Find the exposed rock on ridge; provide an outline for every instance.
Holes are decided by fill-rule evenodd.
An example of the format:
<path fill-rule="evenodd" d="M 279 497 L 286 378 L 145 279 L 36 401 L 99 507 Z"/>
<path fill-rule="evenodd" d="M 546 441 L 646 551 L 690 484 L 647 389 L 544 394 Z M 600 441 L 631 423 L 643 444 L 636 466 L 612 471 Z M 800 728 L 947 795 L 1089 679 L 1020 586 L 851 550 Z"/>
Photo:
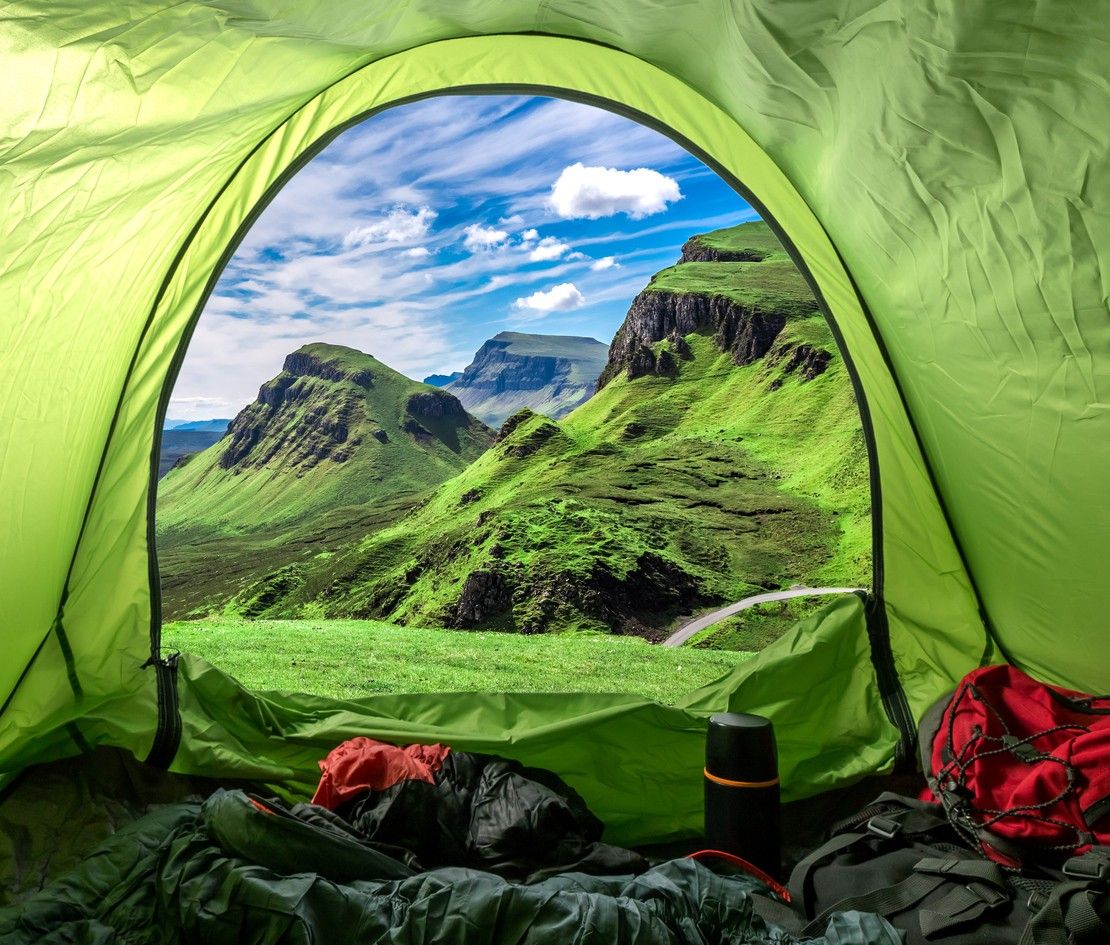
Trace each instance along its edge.
<path fill-rule="evenodd" d="M 630 378 L 656 372 L 658 359 L 650 346 L 669 337 L 678 338 L 693 332 L 713 332 L 716 344 L 723 351 L 730 353 L 735 364 L 743 366 L 763 357 L 771 350 L 776 338 L 786 324 L 786 315 L 779 312 L 765 312 L 746 307 L 724 297 L 690 293 L 674 293 L 645 290 L 634 299 L 625 320 L 610 346 L 609 361 L 598 380 L 601 388 L 623 369 L 628 369 Z M 675 352 L 680 357 L 684 340 Z"/>
<path fill-rule="evenodd" d="M 680 262 L 762 262 L 766 257 L 766 253 L 757 249 L 733 250 L 722 249 L 710 246 L 702 242 L 702 235 L 695 235 L 686 241 L 682 246 Z"/>

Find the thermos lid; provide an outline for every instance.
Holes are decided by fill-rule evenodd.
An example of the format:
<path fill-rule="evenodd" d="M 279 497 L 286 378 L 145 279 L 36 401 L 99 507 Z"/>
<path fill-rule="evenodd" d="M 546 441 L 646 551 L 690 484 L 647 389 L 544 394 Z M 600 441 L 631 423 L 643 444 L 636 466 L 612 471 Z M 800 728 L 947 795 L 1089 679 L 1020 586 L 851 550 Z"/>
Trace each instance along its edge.
<path fill-rule="evenodd" d="M 761 716 L 742 713 L 721 713 L 710 716 L 706 744 L 706 771 L 720 778 L 745 782 L 762 782 L 777 778 L 777 750 L 771 721 Z"/>

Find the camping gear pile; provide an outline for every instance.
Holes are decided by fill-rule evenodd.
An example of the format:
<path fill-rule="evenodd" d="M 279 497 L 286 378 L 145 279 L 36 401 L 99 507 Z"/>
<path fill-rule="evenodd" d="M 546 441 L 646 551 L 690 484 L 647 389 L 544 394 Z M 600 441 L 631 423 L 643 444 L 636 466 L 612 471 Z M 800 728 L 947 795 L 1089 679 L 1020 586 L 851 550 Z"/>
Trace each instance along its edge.
<path fill-rule="evenodd" d="M 821 928 L 833 912 L 857 910 L 881 914 L 906 933 L 908 945 L 998 943 L 1092 945 L 1110 942 L 1110 698 L 1100 699 L 1038 683 L 1012 666 L 999 665 L 973 671 L 923 719 L 921 745 L 929 786 L 921 800 L 885 793 L 871 805 L 832 828 L 830 840 L 799 862 L 790 877 L 791 904 L 809 920 L 802 933 Z"/>
<path fill-rule="evenodd" d="M 202 802 L 166 805 L 110 837 L 74 871 L 0 914 L 1 945 L 41 942 L 301 942 L 339 940 L 356 930 L 369 941 L 388 934 L 412 942 L 626 941 L 632 943 L 763 943 L 820 942 L 860 945 L 1101 945 L 1110 940 L 1110 823 L 1106 802 L 1110 702 L 1039 684 L 1010 666 L 992 666 L 974 672 L 924 720 L 930 800 L 887 794 L 832 828 L 829 839 L 794 866 L 787 888 L 740 856 L 712 849 L 662 861 L 602 842 L 603 826 L 573 789 L 554 773 L 497 757 L 430 745 L 396 746 L 362 736 L 342 743 L 320 762 L 321 777 L 311 803 L 290 804 L 242 790 L 218 790 Z M 730 764 L 727 743 L 758 741 L 760 750 L 735 771 L 774 760 L 768 727 L 749 717 L 725 717 L 708 740 L 708 758 L 717 769 Z M 764 853 L 778 836 L 775 820 L 750 816 L 751 848 Z"/>
<path fill-rule="evenodd" d="M 767 924 L 753 910 L 754 893 L 765 887 L 745 874 L 718 875 L 695 859 L 681 858 L 651 865 L 638 854 L 599 842 L 602 827 L 577 794 L 554 774 L 499 758 L 429 746 L 396 747 L 361 737 L 341 745 L 324 760 L 315 803 L 288 805 L 239 790 L 218 790 L 202 803 L 168 804 L 114 834 L 72 871 L 17 906 L 0 911 L 0 942 L 4 945 L 134 945 L 203 942 L 207 945 L 394 941 L 438 943 L 628 943 L 632 945 L 752 945 L 801 941 Z M 836 915 L 805 941 L 830 945 L 898 945 L 898 934 L 879 916 Z"/>

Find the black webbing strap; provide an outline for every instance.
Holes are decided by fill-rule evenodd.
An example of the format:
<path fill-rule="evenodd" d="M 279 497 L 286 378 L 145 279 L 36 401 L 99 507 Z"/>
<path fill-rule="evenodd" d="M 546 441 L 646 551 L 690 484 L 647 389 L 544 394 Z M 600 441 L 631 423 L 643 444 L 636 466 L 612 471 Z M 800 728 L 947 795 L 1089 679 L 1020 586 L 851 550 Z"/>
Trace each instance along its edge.
<path fill-rule="evenodd" d="M 797 908 L 805 915 L 809 915 L 811 911 L 809 903 L 810 878 L 816 867 L 835 854 L 854 845 L 866 837 L 866 833 L 853 832 L 835 836 L 798 863 L 792 871 L 788 883 L 788 889 Z"/>
<path fill-rule="evenodd" d="M 830 916 L 835 912 L 854 911 L 875 913 L 886 917 L 909 909 L 946 884 L 956 882 L 957 886 L 927 910 L 922 910 L 919 918 L 922 933 L 927 936 L 939 933 L 959 924 L 977 919 L 985 913 L 1010 901 L 1003 872 L 992 862 L 952 858 L 948 859 L 927 857 L 915 864 L 913 873 L 895 885 L 842 899 L 824 911 L 803 929 L 802 936 L 816 936 L 824 929 Z"/>
<path fill-rule="evenodd" d="M 777 926 L 791 933 L 798 933 L 806 920 L 790 905 L 766 895 L 752 895 L 751 900 L 754 912 L 767 923 Z"/>
<path fill-rule="evenodd" d="M 1026 926 L 1019 945 L 1103 945 L 1110 940 L 1110 914 L 1106 911 L 1100 912 L 1095 905 L 1098 896 L 1105 906 L 1110 891 L 1110 847 L 1096 847 L 1082 856 L 1073 858 L 1064 865 L 1065 881 L 1057 886 L 1048 896 L 1047 901 Z"/>
<path fill-rule="evenodd" d="M 990 862 L 932 858 L 926 858 L 915 865 L 915 871 L 952 879 L 967 880 L 966 884 L 958 885 L 930 908 L 921 910 L 919 920 L 922 933 L 927 939 L 942 933 L 955 926 L 978 919 L 989 911 L 1010 902 L 1005 875 L 998 866 Z"/>
<path fill-rule="evenodd" d="M 838 912 L 857 911 L 887 916 L 903 911 L 915 905 L 946 882 L 944 877 L 915 873 L 895 885 L 842 899 L 825 910 L 807 925 L 800 934 L 802 938 L 818 936 L 824 930 L 831 915 Z"/>
<path fill-rule="evenodd" d="M 829 858 L 865 839 L 879 838 L 889 840 L 902 836 L 917 836 L 941 828 L 948 828 L 948 823 L 935 806 L 884 792 L 875 802 L 853 817 L 840 822 L 840 829 L 849 824 L 856 828 L 850 832 L 838 833 L 795 865 L 788 882 L 788 887 L 796 907 L 805 915 L 810 915 L 810 878 L 814 870 Z M 866 824 L 861 822 L 866 815 Z"/>

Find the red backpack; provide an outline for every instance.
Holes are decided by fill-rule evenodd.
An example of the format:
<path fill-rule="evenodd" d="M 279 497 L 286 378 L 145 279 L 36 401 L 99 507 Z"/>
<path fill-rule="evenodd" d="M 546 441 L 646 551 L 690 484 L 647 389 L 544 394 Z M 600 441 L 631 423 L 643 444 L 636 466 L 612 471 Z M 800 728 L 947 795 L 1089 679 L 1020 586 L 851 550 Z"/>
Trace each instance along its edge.
<path fill-rule="evenodd" d="M 951 697 L 940 701 L 921 721 L 922 760 L 930 788 L 921 794 L 924 800 L 941 802 L 953 827 L 988 857 L 1006 866 L 1058 862 L 1110 842 L 1110 697 L 1094 697 L 1038 682 L 1011 665 L 996 665 L 979 669 L 967 675 Z"/>

